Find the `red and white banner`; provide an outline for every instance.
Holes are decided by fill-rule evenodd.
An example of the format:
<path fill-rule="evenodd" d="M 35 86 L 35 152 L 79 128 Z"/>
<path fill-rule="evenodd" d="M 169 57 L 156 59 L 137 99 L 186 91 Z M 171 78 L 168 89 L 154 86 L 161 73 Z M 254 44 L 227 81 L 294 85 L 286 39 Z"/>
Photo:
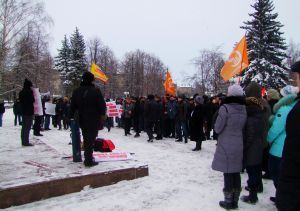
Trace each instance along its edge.
<path fill-rule="evenodd" d="M 126 152 L 110 152 L 104 153 L 98 152 L 94 152 L 93 155 L 95 161 L 98 162 L 116 161 L 119 161 L 132 159 L 132 155 L 130 153 Z"/>
<path fill-rule="evenodd" d="M 110 117 L 121 117 L 121 115 L 123 111 L 122 106 L 120 105 L 116 105 L 116 103 L 114 102 L 108 102 L 106 103 L 107 111 L 107 116 Z"/>

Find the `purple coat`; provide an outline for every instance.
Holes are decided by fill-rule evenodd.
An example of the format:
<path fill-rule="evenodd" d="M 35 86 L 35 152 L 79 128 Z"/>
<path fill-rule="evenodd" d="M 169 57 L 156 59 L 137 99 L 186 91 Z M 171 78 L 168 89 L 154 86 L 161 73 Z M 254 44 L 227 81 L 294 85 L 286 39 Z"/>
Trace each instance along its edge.
<path fill-rule="evenodd" d="M 216 133 L 218 133 L 218 142 L 216 150 L 212 164 L 212 169 L 218 171 L 225 173 L 237 173 L 241 172 L 243 165 L 243 129 L 245 125 L 247 118 L 246 108 L 244 104 L 245 102 L 244 98 L 238 97 L 229 97 L 225 99 L 224 104 L 220 107 L 217 119 L 214 128 Z"/>

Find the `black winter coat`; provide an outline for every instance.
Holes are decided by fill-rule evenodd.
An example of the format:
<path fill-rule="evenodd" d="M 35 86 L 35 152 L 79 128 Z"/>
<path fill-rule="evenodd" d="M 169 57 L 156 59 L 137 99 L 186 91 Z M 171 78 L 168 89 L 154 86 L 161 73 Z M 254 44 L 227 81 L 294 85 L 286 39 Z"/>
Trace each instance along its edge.
<path fill-rule="evenodd" d="M 0 114 L 6 113 L 5 112 L 5 110 L 4 103 L 0 103 Z"/>
<path fill-rule="evenodd" d="M 155 122 L 156 121 L 158 117 L 157 116 L 158 106 L 157 102 L 153 101 L 155 100 L 150 100 L 145 103 L 144 115 L 145 121 L 151 122 Z"/>
<path fill-rule="evenodd" d="M 285 143 L 283 151 L 282 159 L 281 168 L 279 179 L 279 185 L 278 187 L 279 191 L 289 192 L 295 194 L 299 196 L 300 194 L 300 131 L 299 127 L 300 117 L 300 94 L 298 94 L 298 101 L 288 115 L 286 123 L 286 136 Z"/>
<path fill-rule="evenodd" d="M 19 96 L 21 107 L 21 114 L 23 115 L 30 116 L 34 114 L 34 104 L 35 98 L 34 100 L 33 92 L 30 87 L 25 87 L 20 91 Z"/>
<path fill-rule="evenodd" d="M 252 104 L 252 102 L 249 106 L 248 97 L 247 100 L 247 104 L 246 108 L 247 114 L 247 121 L 244 130 L 244 165 L 247 166 L 252 166 L 261 164 L 262 160 L 263 151 L 264 131 L 264 111 L 262 105 Z"/>
<path fill-rule="evenodd" d="M 73 91 L 72 98 L 70 109 L 70 116 L 69 114 L 70 119 L 74 119 L 74 114 L 77 110 L 78 111 L 79 117 L 79 124 L 82 129 L 98 130 L 100 126 L 101 122 L 101 118 L 106 115 L 106 104 L 102 95 L 101 91 L 92 84 L 86 84 L 82 83 L 80 87 Z"/>
<path fill-rule="evenodd" d="M 19 101 L 16 101 L 13 106 L 13 113 L 16 115 L 20 115 L 21 113 L 21 105 Z"/>
<path fill-rule="evenodd" d="M 204 117 L 204 106 L 202 105 L 199 105 L 195 106 L 193 111 L 191 112 L 190 125 L 190 139 L 193 141 L 201 141 L 205 140 L 205 136 L 203 131 Z"/>

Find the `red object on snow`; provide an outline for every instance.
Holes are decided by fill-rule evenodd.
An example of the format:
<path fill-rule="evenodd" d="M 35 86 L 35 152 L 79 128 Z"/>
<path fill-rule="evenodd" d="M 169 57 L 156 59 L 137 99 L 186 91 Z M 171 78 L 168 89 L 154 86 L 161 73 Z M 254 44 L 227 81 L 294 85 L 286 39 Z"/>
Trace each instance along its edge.
<path fill-rule="evenodd" d="M 110 140 L 98 138 L 99 139 L 96 139 L 94 147 L 94 151 L 105 152 L 113 152 L 111 151 L 115 149 L 115 147 L 114 143 Z"/>

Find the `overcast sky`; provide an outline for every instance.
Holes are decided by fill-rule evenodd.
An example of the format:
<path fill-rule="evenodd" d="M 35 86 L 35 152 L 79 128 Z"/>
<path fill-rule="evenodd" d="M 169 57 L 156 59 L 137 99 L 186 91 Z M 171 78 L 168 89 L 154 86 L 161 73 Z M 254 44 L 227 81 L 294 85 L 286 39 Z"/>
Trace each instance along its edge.
<path fill-rule="evenodd" d="M 254 0 L 83 0 L 44 0 L 47 11 L 54 21 L 54 25 L 51 29 L 51 34 L 52 38 L 50 46 L 53 55 L 57 55 L 57 49 L 60 48 L 64 34 L 71 35 L 77 25 L 85 40 L 98 37 L 113 50 L 118 59 L 122 59 L 126 52 L 140 49 L 158 56 L 170 70 L 175 82 L 181 82 L 183 77 L 181 72 L 185 72 L 190 75 L 195 71 L 194 66 L 190 64 L 192 59 L 199 55 L 199 51 L 204 48 L 209 49 L 220 46 L 226 57 L 227 58 L 233 47 L 234 43 L 239 41 L 245 33 L 240 27 L 244 21 L 250 20 L 248 13 L 253 12 L 249 4 L 253 4 Z M 284 26 L 282 30 L 288 43 L 291 39 L 296 43 L 300 43 L 300 29 L 299 25 L 300 15 L 299 11 L 300 5 L 300 0 L 274 0 L 275 12 L 279 13 L 278 19 Z"/>

